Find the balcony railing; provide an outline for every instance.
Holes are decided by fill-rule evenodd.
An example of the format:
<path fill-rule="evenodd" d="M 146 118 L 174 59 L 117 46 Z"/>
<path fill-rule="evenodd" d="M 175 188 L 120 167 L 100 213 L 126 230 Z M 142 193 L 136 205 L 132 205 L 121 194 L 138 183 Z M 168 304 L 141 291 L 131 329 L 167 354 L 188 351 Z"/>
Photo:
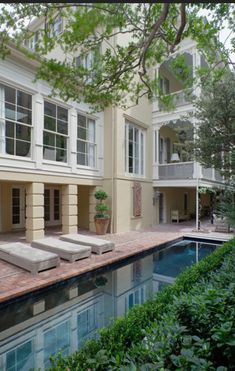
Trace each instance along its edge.
<path fill-rule="evenodd" d="M 205 179 L 212 179 L 213 177 L 213 170 L 212 168 L 208 168 L 202 167 L 202 177 Z"/>
<path fill-rule="evenodd" d="M 159 179 L 191 179 L 193 178 L 194 164 L 193 162 L 181 162 L 183 163 L 163 164 L 159 164 Z"/>
<path fill-rule="evenodd" d="M 177 107 L 180 107 L 189 104 L 190 102 L 189 96 L 188 96 L 191 91 L 192 93 L 192 89 L 186 89 L 172 93 L 169 94 L 169 96 L 171 96 L 173 100 L 173 104 Z M 158 106 L 160 111 L 166 109 L 165 105 L 160 101 L 159 102 Z"/>

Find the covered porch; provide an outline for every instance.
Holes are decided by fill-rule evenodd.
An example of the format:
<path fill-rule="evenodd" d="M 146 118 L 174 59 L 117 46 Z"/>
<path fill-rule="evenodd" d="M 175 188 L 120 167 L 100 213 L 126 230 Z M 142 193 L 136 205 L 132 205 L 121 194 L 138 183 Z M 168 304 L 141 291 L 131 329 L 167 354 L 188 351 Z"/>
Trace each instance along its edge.
<path fill-rule="evenodd" d="M 95 213 L 95 199 L 93 195 L 96 190 L 95 186 L 68 184 L 29 182 L 20 182 L 2 181 L 0 184 L 0 202 L 1 206 L 0 213 L 0 234 L 7 234 L 24 236 L 25 241 L 30 242 L 36 239 L 42 238 L 53 230 L 66 234 L 69 233 L 76 233 L 78 226 L 83 229 L 90 231 L 95 231 L 93 218 Z"/>

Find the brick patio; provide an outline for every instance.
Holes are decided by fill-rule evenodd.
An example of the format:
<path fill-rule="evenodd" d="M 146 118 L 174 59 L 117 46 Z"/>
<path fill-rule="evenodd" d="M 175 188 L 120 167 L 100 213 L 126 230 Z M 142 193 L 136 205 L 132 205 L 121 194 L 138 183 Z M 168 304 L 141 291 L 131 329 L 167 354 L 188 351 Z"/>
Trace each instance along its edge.
<path fill-rule="evenodd" d="M 192 234 L 202 237 L 219 238 L 227 240 L 233 237 L 233 233 L 226 234 L 214 232 L 214 227 L 207 222 L 202 223 L 201 232 L 195 232 L 195 222 L 185 222 L 177 224 L 164 224 L 143 230 L 117 234 L 108 234 L 99 238 L 101 238 L 113 241 L 116 245 L 115 250 L 101 255 L 92 254 L 91 257 L 72 263 L 62 260 L 60 267 L 41 272 L 37 276 L 33 277 L 30 272 L 0 260 L 0 302 L 19 296 L 55 283 L 104 266 L 122 260 L 135 254 L 152 248 L 166 242 L 170 241 L 188 234 Z M 3 244 L 17 241 L 25 243 L 24 232 L 14 232 L 12 233 L 0 234 L 0 244 Z M 61 233 L 59 229 L 48 229 L 45 236 L 52 236 L 58 239 Z M 93 233 L 79 230 L 79 233 L 94 235 Z"/>

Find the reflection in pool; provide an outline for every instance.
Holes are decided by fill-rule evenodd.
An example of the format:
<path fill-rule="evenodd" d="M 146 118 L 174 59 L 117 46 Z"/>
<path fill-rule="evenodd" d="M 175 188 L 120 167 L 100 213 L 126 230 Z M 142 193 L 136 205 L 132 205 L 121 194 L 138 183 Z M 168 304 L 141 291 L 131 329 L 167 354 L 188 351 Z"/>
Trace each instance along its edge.
<path fill-rule="evenodd" d="M 218 245 L 184 240 L 155 252 L 138 259 L 134 257 L 114 268 L 108 267 L 98 274 L 92 273 L 71 279 L 44 290 L 28 295 L 24 299 L 0 305 L 0 371 L 26 371 L 39 368 L 44 369 L 50 366 L 49 356 L 55 354 L 60 350 L 64 354 L 68 354 L 78 349 L 86 339 L 97 336 L 97 329 L 109 324 L 114 318 L 124 315 L 134 305 L 143 303 L 166 284 L 173 282 L 175 277 L 188 266 L 198 261 L 213 251 Z"/>

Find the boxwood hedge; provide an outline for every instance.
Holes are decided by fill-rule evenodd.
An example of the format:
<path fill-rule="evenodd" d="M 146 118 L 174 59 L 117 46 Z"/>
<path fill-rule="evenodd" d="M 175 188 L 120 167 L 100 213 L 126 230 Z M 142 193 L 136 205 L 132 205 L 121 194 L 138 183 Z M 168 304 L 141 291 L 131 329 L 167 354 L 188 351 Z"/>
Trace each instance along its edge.
<path fill-rule="evenodd" d="M 52 359 L 52 364 L 51 371 L 68 370 L 72 371 L 75 370 L 99 370 L 120 369 L 119 367 L 123 362 L 129 364 L 127 370 L 145 370 L 152 369 L 151 363 L 144 368 L 137 368 L 133 363 L 134 355 L 129 351 L 134 349 L 134 354 L 138 353 L 138 347 L 140 347 L 139 351 L 149 353 L 148 349 L 143 347 L 143 341 L 147 333 L 151 332 L 155 324 L 159 322 L 169 313 L 171 314 L 166 324 L 174 334 L 178 334 L 182 332 L 181 326 L 176 324 L 176 329 L 172 320 L 172 315 L 171 308 L 178 298 L 184 294 L 187 298 L 189 292 L 194 288 L 195 284 L 203 279 L 206 283 L 209 279 L 211 273 L 221 267 L 226 257 L 235 251 L 235 238 L 221 246 L 212 253 L 198 263 L 188 268 L 178 276 L 174 284 L 167 286 L 152 299 L 146 302 L 142 305 L 136 305 L 129 311 L 125 317 L 119 318 L 111 325 L 99 331 L 99 340 L 90 340 L 78 351 L 67 357 L 63 357 L 59 354 L 56 358 Z M 152 368 L 161 370 L 161 365 L 160 368 Z M 120 368 L 124 371 L 125 367 Z M 167 371 L 167 368 L 162 369 Z"/>

